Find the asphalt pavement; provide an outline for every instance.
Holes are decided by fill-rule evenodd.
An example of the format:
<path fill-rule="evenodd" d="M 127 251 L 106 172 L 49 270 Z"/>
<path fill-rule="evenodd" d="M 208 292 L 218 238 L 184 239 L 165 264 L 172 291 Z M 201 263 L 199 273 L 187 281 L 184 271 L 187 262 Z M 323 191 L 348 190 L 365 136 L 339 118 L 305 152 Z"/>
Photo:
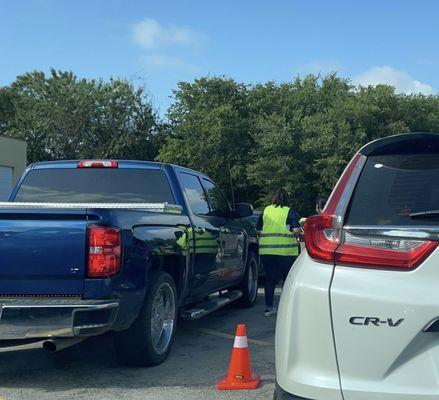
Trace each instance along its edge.
<path fill-rule="evenodd" d="M 56 399 L 119 400 L 130 399 L 134 400 L 213 399 L 272 399 L 275 379 L 274 360 L 274 343 L 275 317 L 266 318 L 263 314 L 263 298 L 260 292 L 258 304 L 252 309 L 241 309 L 232 305 L 197 321 L 184 321 L 180 323 L 173 349 L 169 358 L 164 364 L 151 368 L 131 368 L 118 366 L 114 351 L 111 335 L 92 338 L 75 346 L 55 354 L 49 354 L 41 350 L 40 344 L 33 344 L 17 350 L 9 348 L 0 349 L 0 400 L 37 400 Z M 226 375 L 234 337 L 235 329 L 238 323 L 245 323 L 247 327 L 253 372 L 262 378 L 260 389 L 251 391 L 216 391 L 215 384 Z"/>

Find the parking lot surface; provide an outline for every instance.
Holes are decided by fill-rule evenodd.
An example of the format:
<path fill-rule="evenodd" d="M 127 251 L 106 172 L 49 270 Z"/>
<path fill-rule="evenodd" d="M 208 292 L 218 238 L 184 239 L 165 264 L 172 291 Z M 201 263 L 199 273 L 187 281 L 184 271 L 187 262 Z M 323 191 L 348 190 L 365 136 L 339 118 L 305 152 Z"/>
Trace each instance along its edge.
<path fill-rule="evenodd" d="M 263 314 L 263 298 L 260 292 L 258 304 L 253 309 L 242 309 L 232 306 L 220 310 L 202 319 L 195 321 L 184 321 L 180 323 L 173 349 L 169 359 L 161 366 L 150 368 L 129 368 L 119 366 L 114 353 L 112 339 L 109 335 L 90 339 L 75 346 L 55 354 L 45 353 L 37 343 L 14 351 L 9 348 L 0 349 L 0 400 L 18 399 L 22 400 L 65 399 L 109 400 L 118 399 L 148 400 L 197 399 L 272 399 L 275 378 L 274 365 L 274 343 L 275 317 L 266 318 Z M 233 343 L 235 328 L 238 323 L 245 323 L 247 327 L 253 372 L 262 377 L 261 388 L 251 391 L 218 391 L 213 387 L 226 374 Z"/>

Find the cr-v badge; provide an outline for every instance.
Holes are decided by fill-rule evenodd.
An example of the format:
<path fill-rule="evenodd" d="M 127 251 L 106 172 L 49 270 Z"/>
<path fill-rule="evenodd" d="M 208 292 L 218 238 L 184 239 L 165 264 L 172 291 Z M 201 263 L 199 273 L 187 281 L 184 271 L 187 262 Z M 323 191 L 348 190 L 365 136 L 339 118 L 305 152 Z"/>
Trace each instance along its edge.
<path fill-rule="evenodd" d="M 400 325 L 404 320 L 404 318 L 401 318 L 397 320 L 395 320 L 392 318 L 383 319 L 383 320 L 377 317 L 364 317 L 354 316 L 349 319 L 349 323 L 353 325 L 370 326 L 368 325 L 379 326 L 383 326 L 396 327 Z"/>

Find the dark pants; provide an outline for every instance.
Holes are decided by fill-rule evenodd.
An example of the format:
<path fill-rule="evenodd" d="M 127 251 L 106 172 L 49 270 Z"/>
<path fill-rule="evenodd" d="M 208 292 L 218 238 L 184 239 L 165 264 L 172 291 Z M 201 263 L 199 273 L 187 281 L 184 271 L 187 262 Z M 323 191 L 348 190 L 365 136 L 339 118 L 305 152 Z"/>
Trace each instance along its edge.
<path fill-rule="evenodd" d="M 276 285 L 280 280 L 285 281 L 289 271 L 297 256 L 288 256 L 266 255 L 262 255 L 261 260 L 263 264 L 265 272 L 265 304 L 267 309 L 273 308 L 274 293 Z"/>

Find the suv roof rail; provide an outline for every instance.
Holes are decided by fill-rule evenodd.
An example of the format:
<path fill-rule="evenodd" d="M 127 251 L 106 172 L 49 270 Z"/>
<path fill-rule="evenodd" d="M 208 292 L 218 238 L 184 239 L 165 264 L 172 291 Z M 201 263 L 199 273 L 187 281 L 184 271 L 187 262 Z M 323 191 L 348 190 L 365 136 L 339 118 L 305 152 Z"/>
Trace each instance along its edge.
<path fill-rule="evenodd" d="M 393 154 L 418 153 L 439 153 L 439 133 L 427 133 L 417 132 L 415 133 L 407 133 L 399 134 L 375 140 L 365 145 L 359 152 L 366 156 L 376 155 Z"/>

